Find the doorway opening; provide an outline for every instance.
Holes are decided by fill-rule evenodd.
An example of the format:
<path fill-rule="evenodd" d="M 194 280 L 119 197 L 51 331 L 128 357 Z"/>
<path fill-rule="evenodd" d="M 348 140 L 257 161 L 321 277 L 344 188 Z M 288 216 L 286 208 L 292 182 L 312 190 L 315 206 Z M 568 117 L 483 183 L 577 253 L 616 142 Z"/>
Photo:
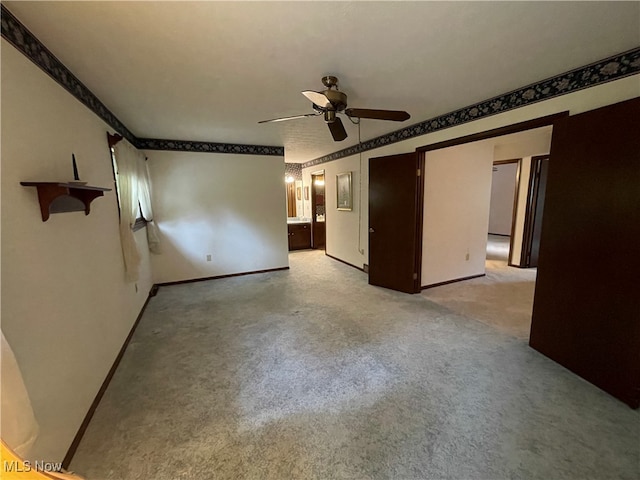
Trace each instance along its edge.
<path fill-rule="evenodd" d="M 492 167 L 491 192 L 489 213 L 487 251 L 486 260 L 503 261 L 508 264 L 513 236 L 513 229 L 515 225 L 515 215 L 517 207 L 517 189 L 521 159 L 495 160 Z"/>
<path fill-rule="evenodd" d="M 325 175 L 324 170 L 311 173 L 311 210 L 312 232 L 312 248 L 324 250 L 326 245 L 325 200 Z"/>
<path fill-rule="evenodd" d="M 543 207 L 536 208 L 536 203 L 544 195 L 533 195 L 535 183 L 533 177 L 540 154 L 548 158 L 552 129 L 552 125 L 449 147 L 437 152 L 427 152 L 425 171 L 425 190 L 437 193 L 437 200 L 425 197 L 425 230 L 423 278 L 427 277 L 427 288 L 421 293 L 433 301 L 524 341 L 529 338 L 537 270 L 520 261 L 521 257 L 528 259 L 531 230 L 528 218 L 534 218 L 537 210 L 540 214 Z M 436 219 L 440 228 L 433 229 Z"/>

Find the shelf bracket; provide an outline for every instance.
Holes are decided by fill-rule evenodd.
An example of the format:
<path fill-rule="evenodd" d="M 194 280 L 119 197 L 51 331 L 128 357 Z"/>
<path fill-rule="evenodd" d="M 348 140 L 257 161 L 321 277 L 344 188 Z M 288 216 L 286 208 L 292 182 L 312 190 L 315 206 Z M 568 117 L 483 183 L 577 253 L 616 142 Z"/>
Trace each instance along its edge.
<path fill-rule="evenodd" d="M 41 182 L 19 182 L 24 186 L 32 186 L 37 188 L 38 197 L 41 211 L 42 221 L 45 222 L 49 219 L 51 213 L 58 213 L 74 211 L 84 211 L 87 216 L 90 212 L 90 205 L 93 200 L 104 195 L 104 191 L 109 191 L 112 189 L 107 188 L 88 186 L 83 184 L 75 183 Z M 78 208 L 77 202 L 58 202 L 54 206 L 55 201 L 64 197 L 72 197 L 82 203 L 83 208 Z"/>

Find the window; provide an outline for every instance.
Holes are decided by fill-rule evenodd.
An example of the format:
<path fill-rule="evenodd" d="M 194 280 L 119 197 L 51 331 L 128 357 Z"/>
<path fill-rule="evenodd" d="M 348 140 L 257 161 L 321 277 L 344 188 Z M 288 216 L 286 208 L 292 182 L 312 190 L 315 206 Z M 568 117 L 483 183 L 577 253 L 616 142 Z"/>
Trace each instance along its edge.
<path fill-rule="evenodd" d="M 119 213 L 121 209 L 120 203 L 121 203 L 119 190 L 118 185 L 118 168 L 115 153 L 115 149 L 112 145 L 110 148 L 112 163 L 114 178 L 114 183 L 118 201 Z M 147 222 L 142 213 L 139 200 L 138 198 L 138 211 L 135 222 L 132 227 L 132 230 L 135 232 L 139 230 L 145 226 Z"/>
<path fill-rule="evenodd" d="M 159 243 L 157 227 L 153 221 L 153 215 L 151 203 L 151 193 L 150 178 L 145 156 L 131 144 L 118 135 L 108 135 L 120 215 L 120 236 L 127 280 L 132 281 L 137 280 L 140 256 L 133 232 L 146 225 L 148 249 L 154 253 L 159 253 Z"/>

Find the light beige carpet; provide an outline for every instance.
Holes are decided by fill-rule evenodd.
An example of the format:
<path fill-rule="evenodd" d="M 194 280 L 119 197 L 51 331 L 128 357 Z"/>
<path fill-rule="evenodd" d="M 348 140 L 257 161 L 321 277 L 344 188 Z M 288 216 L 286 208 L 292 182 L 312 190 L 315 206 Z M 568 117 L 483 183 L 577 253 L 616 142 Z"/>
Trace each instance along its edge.
<path fill-rule="evenodd" d="M 331 479 L 576 479 L 639 479 L 639 413 L 528 347 L 527 343 L 429 300 L 423 295 L 409 295 L 368 285 L 366 274 L 314 251 L 290 254 L 291 270 L 160 288 L 147 309 L 70 466 L 90 480 Z"/>
<path fill-rule="evenodd" d="M 486 260 L 486 276 L 431 288 L 422 291 L 421 295 L 434 302 L 471 319 L 480 321 L 497 329 L 502 332 L 521 339 L 529 339 L 536 273 L 536 269 L 521 269 L 507 266 L 506 260 Z"/>

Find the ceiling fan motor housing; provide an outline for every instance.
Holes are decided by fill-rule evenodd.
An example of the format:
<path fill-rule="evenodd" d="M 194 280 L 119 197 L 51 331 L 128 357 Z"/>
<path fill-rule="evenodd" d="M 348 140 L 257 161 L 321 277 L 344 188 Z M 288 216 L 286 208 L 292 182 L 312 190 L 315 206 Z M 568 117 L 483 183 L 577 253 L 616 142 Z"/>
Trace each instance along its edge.
<path fill-rule="evenodd" d="M 321 81 L 327 89 L 321 92 L 310 90 L 305 90 L 301 92 L 307 99 L 311 101 L 314 113 L 279 118 L 258 122 L 261 123 L 278 122 L 280 121 L 311 117 L 322 115 L 324 120 L 328 127 L 334 140 L 341 141 L 347 138 L 347 133 L 340 118 L 336 114 L 343 111 L 353 122 L 353 118 L 365 118 L 381 120 L 400 121 L 404 121 L 410 118 L 410 115 L 404 111 L 381 110 L 365 109 L 356 109 L 352 108 L 345 110 L 347 106 L 347 95 L 338 90 L 338 79 L 334 76 L 324 76 Z"/>
<path fill-rule="evenodd" d="M 323 93 L 329 101 L 335 110 L 336 111 L 342 111 L 346 108 L 347 104 L 347 95 L 340 91 L 331 89 L 324 91 Z"/>

